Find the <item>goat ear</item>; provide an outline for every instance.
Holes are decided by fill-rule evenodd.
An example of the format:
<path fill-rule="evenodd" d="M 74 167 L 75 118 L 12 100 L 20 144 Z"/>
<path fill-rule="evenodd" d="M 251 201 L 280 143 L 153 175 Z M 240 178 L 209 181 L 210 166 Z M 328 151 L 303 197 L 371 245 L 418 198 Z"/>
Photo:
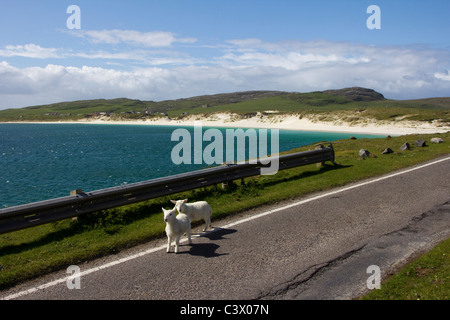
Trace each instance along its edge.
<path fill-rule="evenodd" d="M 176 201 L 174 200 L 169 200 L 174 204 L 176 204 Z"/>
<path fill-rule="evenodd" d="M 183 203 L 186 203 L 188 200 L 189 199 L 185 199 L 184 198 Z"/>

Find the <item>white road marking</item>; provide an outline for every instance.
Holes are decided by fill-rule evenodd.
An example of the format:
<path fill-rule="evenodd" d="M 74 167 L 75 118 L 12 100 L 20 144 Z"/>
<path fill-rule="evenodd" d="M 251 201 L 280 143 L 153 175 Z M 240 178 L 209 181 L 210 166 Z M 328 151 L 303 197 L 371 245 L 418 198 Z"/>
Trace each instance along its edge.
<path fill-rule="evenodd" d="M 224 229 L 230 228 L 237 225 L 250 221 L 278 212 L 313 201 L 343 192 L 381 181 L 404 174 L 446 161 L 450 160 L 450 157 L 445 158 L 404 170 L 391 174 L 352 185 L 306 199 L 292 203 L 288 205 L 274 209 L 255 215 L 233 222 L 221 227 L 204 233 L 200 235 L 193 235 L 193 238 L 198 237 Z M 120 264 L 152 253 L 167 248 L 167 245 L 161 245 L 161 246 L 146 250 L 99 266 L 84 271 L 80 273 L 80 277 Z M 2 300 L 9 300 L 14 299 L 63 283 L 65 283 L 70 275 L 66 277 L 62 278 L 22 291 L 2 298 Z M 188 239 L 184 239 L 179 243 L 184 243 Z"/>

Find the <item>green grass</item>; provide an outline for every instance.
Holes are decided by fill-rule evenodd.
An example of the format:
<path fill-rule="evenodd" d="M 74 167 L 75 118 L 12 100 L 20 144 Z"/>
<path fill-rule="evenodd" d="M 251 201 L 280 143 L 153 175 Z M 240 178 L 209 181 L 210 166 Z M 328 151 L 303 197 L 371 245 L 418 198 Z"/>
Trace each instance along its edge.
<path fill-rule="evenodd" d="M 116 120 L 125 119 L 144 119 L 160 115 L 165 112 L 172 118 L 181 117 L 183 113 L 196 114 L 210 114 L 220 112 L 231 112 L 243 116 L 271 110 L 277 110 L 281 113 L 295 113 L 301 115 L 319 115 L 324 119 L 332 119 L 336 113 L 343 112 L 344 116 L 350 114 L 356 118 L 366 118 L 397 121 L 399 117 L 405 120 L 428 121 L 439 119 L 445 122 L 450 122 L 450 98 L 438 98 L 407 100 L 392 100 L 376 98 L 369 101 L 364 100 L 367 96 L 357 94 L 350 97 L 345 94 L 346 90 L 342 89 L 336 96 L 326 92 L 292 93 L 277 91 L 254 91 L 212 95 L 156 102 L 135 100 L 123 98 L 106 100 L 102 99 L 62 102 L 48 105 L 34 106 L 18 109 L 0 110 L 0 121 L 63 121 L 84 119 L 98 112 L 112 113 L 111 118 Z M 133 114 L 123 113 L 134 110 Z M 355 101 L 359 96 L 363 101 Z M 155 112 L 147 115 L 145 111 Z"/>
<path fill-rule="evenodd" d="M 213 106 L 208 108 L 196 107 L 186 107 L 176 108 L 168 111 L 168 115 L 174 118 L 179 117 L 183 113 L 188 113 L 192 115 L 209 114 L 225 112 L 226 113 L 234 113 L 241 116 L 254 115 L 258 112 L 263 112 L 277 110 L 281 114 L 296 114 L 300 116 L 319 116 L 321 121 L 334 120 L 335 116 L 339 116 L 344 120 L 364 121 L 365 118 L 370 119 L 386 121 L 401 121 L 406 120 L 427 122 L 428 121 L 439 120 L 444 123 L 450 123 L 450 98 L 433 99 L 407 100 L 353 101 L 340 97 L 336 97 L 319 92 L 317 93 L 290 94 L 232 103 Z"/>
<path fill-rule="evenodd" d="M 147 102 L 122 98 L 117 99 L 111 99 L 107 100 L 103 99 L 87 100 L 83 100 L 68 102 L 63 102 L 47 105 L 32 106 L 23 108 L 0 110 L 0 121 L 56 121 L 77 120 L 85 118 L 88 114 L 93 114 L 97 112 L 109 112 L 119 114 L 122 112 L 131 111 L 141 111 L 152 106 L 154 102 Z M 53 115 L 54 112 L 60 115 Z"/>
<path fill-rule="evenodd" d="M 213 106 L 205 109 L 201 107 L 177 109 L 168 112 L 169 115 L 176 116 L 184 112 L 188 112 L 191 114 L 207 114 L 219 112 L 230 112 L 240 114 L 254 113 L 259 111 L 276 110 L 283 112 L 295 112 L 303 109 L 303 105 L 296 101 L 287 98 L 283 96 L 278 96 L 276 97 L 272 97 L 235 103 Z"/>
<path fill-rule="evenodd" d="M 425 121 L 432 119 L 443 119 L 450 122 L 450 100 L 445 104 L 432 103 L 426 104 L 421 100 L 415 101 L 399 101 L 393 100 L 371 101 L 348 101 L 344 103 L 331 99 L 329 95 L 316 94 L 320 96 L 313 99 L 296 99 L 291 96 L 281 96 L 271 97 L 228 104 L 219 105 L 208 108 L 204 108 L 200 107 L 175 109 L 167 112 L 170 116 L 175 117 L 187 112 L 190 114 L 209 114 L 219 112 L 229 112 L 236 113 L 241 115 L 272 110 L 276 110 L 282 113 L 317 114 L 330 114 L 339 111 L 358 111 L 360 116 L 371 117 L 378 120 L 390 120 L 402 116 L 409 116 L 404 119 L 410 120 Z"/>
<path fill-rule="evenodd" d="M 213 208 L 213 221 L 255 207 L 301 197 L 311 192 L 328 189 L 416 164 L 450 153 L 450 133 L 445 134 L 419 135 L 375 139 L 343 140 L 334 143 L 338 166 L 327 165 L 319 168 L 312 165 L 281 171 L 273 176 L 262 176 L 245 179 L 243 183 L 236 181 L 236 187 L 224 190 L 219 186 L 212 186 L 123 207 L 82 216 L 77 221 L 67 220 L 0 235 L 0 289 L 5 289 L 17 283 L 88 260 L 116 252 L 159 237 L 164 237 L 164 223 L 162 216 L 161 207 L 171 207 L 169 200 L 175 198 L 187 198 L 191 201 L 200 200 L 207 200 Z M 414 141 L 420 138 L 428 140 L 435 136 L 442 137 L 446 143 L 434 144 L 421 148 L 413 146 Z M 362 147 L 378 157 L 361 160 L 357 154 Z M 399 152 L 399 147 L 407 140 L 413 147 L 409 151 Z M 380 154 L 388 146 L 398 153 L 387 155 Z M 293 150 L 293 152 L 309 150 L 315 146 L 309 146 Z"/>
<path fill-rule="evenodd" d="M 450 238 L 443 241 L 429 252 L 421 256 L 409 263 L 398 272 L 381 283 L 381 289 L 373 290 L 369 293 L 361 298 L 361 300 L 450 300 Z"/>

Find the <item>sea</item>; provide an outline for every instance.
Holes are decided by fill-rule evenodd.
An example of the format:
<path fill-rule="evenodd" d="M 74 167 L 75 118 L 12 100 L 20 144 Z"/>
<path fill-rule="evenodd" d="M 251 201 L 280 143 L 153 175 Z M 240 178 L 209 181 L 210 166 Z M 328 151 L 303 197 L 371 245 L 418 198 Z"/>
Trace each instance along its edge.
<path fill-rule="evenodd" d="M 172 133 L 179 127 L 169 126 L 108 124 L 54 123 L 0 123 L 0 209 L 69 195 L 71 190 L 80 189 L 86 192 L 148 180 L 201 169 L 209 166 L 205 163 L 199 164 L 174 164 L 170 153 L 181 140 L 172 141 Z M 281 152 L 322 141 L 332 141 L 353 136 L 357 138 L 370 138 L 381 137 L 377 135 L 279 130 L 279 151 Z M 182 127 L 189 131 L 194 136 L 194 127 Z M 225 136 L 225 128 L 218 128 Z M 203 132 L 209 128 L 204 127 Z"/>

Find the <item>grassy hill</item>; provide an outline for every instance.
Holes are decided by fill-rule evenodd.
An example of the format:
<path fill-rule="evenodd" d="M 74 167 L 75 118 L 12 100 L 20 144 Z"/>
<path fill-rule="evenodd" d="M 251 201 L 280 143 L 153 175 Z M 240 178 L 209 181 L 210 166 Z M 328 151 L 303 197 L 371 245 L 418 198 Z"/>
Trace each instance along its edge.
<path fill-rule="evenodd" d="M 409 100 L 386 100 L 383 95 L 371 89 L 354 87 L 337 90 L 331 90 L 303 93 L 276 91 L 251 91 L 208 95 L 174 100 L 158 101 L 160 102 L 135 100 L 126 98 L 85 100 L 66 102 L 15 109 L 0 110 L 0 121 L 60 121 L 77 120 L 100 116 L 108 116 L 111 120 L 140 119 L 165 116 L 173 118 L 181 117 L 187 114 L 208 114 L 218 112 L 232 112 L 243 115 L 276 110 L 281 113 L 321 113 L 325 114 L 340 111 L 354 111 L 358 113 L 365 112 L 364 116 L 381 120 L 392 119 L 427 121 L 439 119 L 445 122 L 450 122 L 450 97 Z"/>

